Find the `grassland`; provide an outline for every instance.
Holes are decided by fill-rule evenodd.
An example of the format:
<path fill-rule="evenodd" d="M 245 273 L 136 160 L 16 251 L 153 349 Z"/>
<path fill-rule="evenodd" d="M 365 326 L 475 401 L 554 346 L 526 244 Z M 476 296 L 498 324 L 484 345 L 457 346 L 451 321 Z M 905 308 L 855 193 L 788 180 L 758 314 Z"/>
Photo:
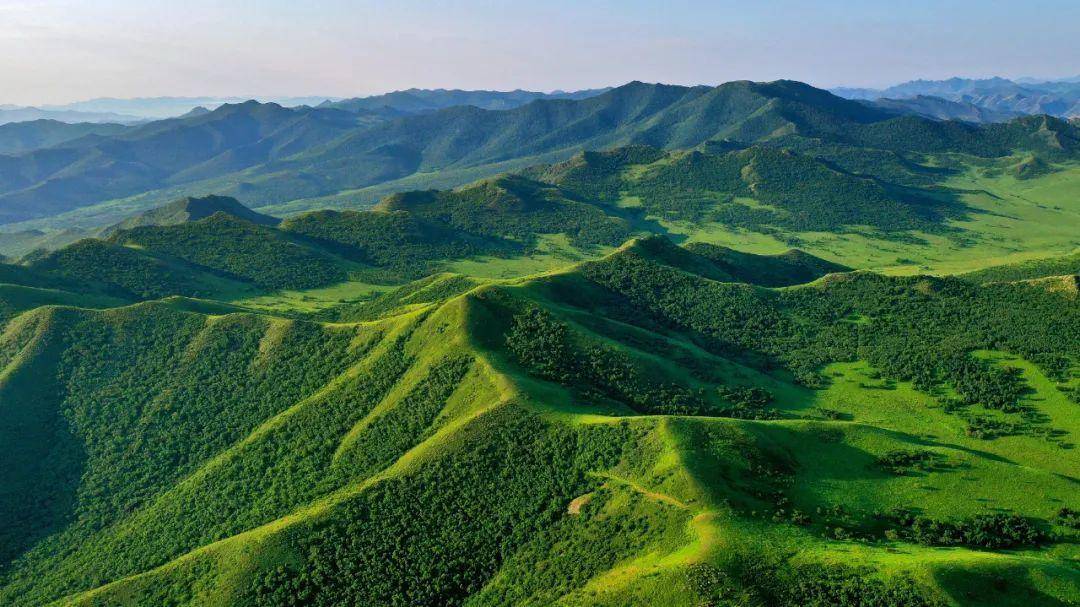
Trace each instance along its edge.
<path fill-rule="evenodd" d="M 908 238 L 891 238 L 866 230 L 847 233 L 798 232 L 786 234 L 779 238 L 758 232 L 732 229 L 717 225 L 703 227 L 693 224 L 665 224 L 673 233 L 685 235 L 690 242 L 709 242 L 756 253 L 776 253 L 795 247 L 845 265 L 892 274 L 958 274 L 988 267 L 1068 254 L 1080 246 L 1080 183 L 1080 167 L 1068 164 L 1059 171 L 1036 179 L 1022 180 L 1010 175 L 986 176 L 983 168 L 969 165 L 964 172 L 950 178 L 942 185 L 962 191 L 960 200 L 972 210 L 968 219 L 948 222 L 959 232 L 948 234 L 909 233 Z"/>

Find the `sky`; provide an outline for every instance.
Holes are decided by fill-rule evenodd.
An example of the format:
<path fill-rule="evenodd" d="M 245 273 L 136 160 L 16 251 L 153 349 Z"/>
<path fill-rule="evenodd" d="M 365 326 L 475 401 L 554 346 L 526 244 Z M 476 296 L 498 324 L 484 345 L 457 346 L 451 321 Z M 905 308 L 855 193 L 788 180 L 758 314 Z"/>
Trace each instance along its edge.
<path fill-rule="evenodd" d="M 443 0 L 262 0 L 0 0 L 0 104 L 57 104 L 97 97 L 195 96 L 275 97 L 308 95 L 359 96 L 413 87 L 428 88 L 567 90 L 615 85 L 634 80 L 680 84 L 715 84 L 736 79 L 769 80 L 787 77 L 820 86 L 884 86 L 916 78 L 1005 76 L 1070 77 L 1080 74 L 1080 0 L 977 1 L 963 0 L 846 1 L 566 0 L 525 1 Z"/>

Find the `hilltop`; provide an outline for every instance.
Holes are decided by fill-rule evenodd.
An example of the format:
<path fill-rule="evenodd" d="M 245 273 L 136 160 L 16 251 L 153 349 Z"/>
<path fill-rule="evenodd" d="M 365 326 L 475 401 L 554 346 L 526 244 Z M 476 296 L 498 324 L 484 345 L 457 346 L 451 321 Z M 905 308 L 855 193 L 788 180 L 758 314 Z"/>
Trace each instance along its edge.
<path fill-rule="evenodd" d="M 258 225 L 275 226 L 280 223 L 280 219 L 253 211 L 240 203 L 235 198 L 220 196 L 208 196 L 204 197 L 190 197 L 179 199 L 167 205 L 141 213 L 136 214 L 121 222 L 104 230 L 103 234 L 107 235 L 119 231 L 145 226 L 169 226 L 201 220 L 217 213 L 223 213 Z"/>

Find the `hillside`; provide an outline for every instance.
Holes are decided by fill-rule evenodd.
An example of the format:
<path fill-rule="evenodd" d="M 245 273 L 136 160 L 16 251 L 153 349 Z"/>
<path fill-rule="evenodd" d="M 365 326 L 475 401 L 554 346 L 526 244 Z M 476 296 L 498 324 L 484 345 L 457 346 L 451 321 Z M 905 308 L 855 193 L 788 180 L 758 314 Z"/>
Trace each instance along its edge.
<path fill-rule="evenodd" d="M 119 134 L 131 128 L 125 125 L 106 123 L 69 123 L 46 119 L 0 124 L 0 154 L 9 155 L 19 154 L 42 148 L 51 147 L 89 135 L 100 135 L 105 136 Z"/>
<path fill-rule="evenodd" d="M 0 405 L 5 415 L 0 470 L 4 471 L 0 602 L 12 605 L 337 605 L 341 604 L 508 605 L 534 604 L 961 605 L 1072 604 L 1080 595 L 1076 545 L 1076 386 L 1080 317 L 1078 301 L 1023 284 L 978 285 L 955 279 L 887 277 L 844 269 L 798 252 L 764 258 L 713 247 L 680 248 L 661 238 L 632 241 L 610 255 L 530 279 L 502 282 L 437 277 L 373 303 L 372 321 L 326 324 L 214 309 L 212 316 L 174 299 L 106 310 L 42 306 L 15 319 L 0 336 Z"/>
<path fill-rule="evenodd" d="M 0 219 L 9 222 L 51 215 L 105 200 L 128 196 L 163 187 L 171 183 L 182 183 L 239 171 L 277 156 L 293 154 L 357 126 L 359 117 L 336 110 L 288 109 L 277 105 L 248 102 L 243 104 L 222 106 L 209 114 L 152 122 L 110 137 L 87 138 L 14 156 L 0 157 Z"/>
<path fill-rule="evenodd" d="M 252 211 L 232 198 L 220 196 L 207 196 L 205 197 L 190 197 L 179 199 L 167 205 L 138 214 L 104 230 L 103 234 L 107 235 L 117 231 L 146 226 L 171 226 L 200 220 L 218 213 L 222 213 L 259 225 L 275 226 L 279 223 L 279 219 Z"/>
<path fill-rule="evenodd" d="M 899 114 L 914 114 L 925 117 L 940 120 L 959 120 L 976 123 L 997 122 L 1004 122 L 1025 114 L 1019 111 L 990 109 L 967 101 L 955 101 L 927 95 L 916 95 L 911 97 L 897 99 L 879 98 L 872 100 L 872 105 L 884 109 L 895 111 Z"/>

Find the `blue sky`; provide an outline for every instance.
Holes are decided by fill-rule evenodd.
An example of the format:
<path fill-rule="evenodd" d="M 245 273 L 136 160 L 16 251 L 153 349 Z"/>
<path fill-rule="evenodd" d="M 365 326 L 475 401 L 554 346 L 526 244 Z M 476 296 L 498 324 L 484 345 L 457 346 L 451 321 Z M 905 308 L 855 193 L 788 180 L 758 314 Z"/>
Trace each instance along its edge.
<path fill-rule="evenodd" d="M 297 95 L 362 95 L 409 87 L 572 89 L 618 84 L 634 79 L 686 84 L 713 84 L 735 79 L 769 80 L 788 77 L 821 86 L 850 85 L 880 86 L 919 77 L 984 76 L 1074 76 L 1080 73 L 1080 0 L 1039 0 L 1023 2 L 966 1 L 840 2 L 667 0 L 663 2 L 562 0 L 540 2 L 467 0 L 378 2 L 369 0 L 259 1 L 219 0 L 0 0 L 0 103 L 58 103 L 100 96 L 215 95 L 274 96 Z"/>

